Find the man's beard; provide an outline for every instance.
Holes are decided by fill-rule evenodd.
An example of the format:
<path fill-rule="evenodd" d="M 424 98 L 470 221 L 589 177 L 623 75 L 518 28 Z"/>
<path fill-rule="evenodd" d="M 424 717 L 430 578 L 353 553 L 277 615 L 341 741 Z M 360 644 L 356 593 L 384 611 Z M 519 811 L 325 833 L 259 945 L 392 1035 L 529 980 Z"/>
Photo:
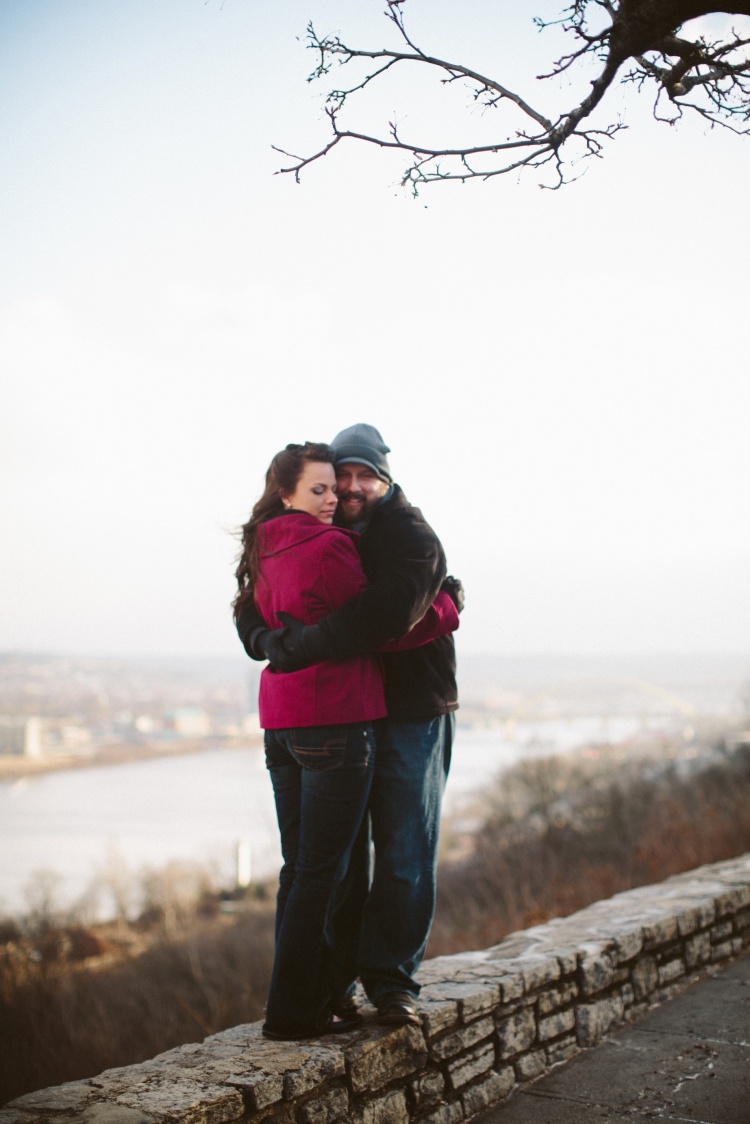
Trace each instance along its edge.
<path fill-rule="evenodd" d="M 370 510 L 376 500 L 370 500 L 361 492 L 350 492 L 340 493 L 338 497 L 339 503 L 337 511 L 337 521 L 345 525 L 349 525 L 359 523 L 366 520 Z M 353 513 L 344 511 L 343 503 L 350 500 L 359 501 L 362 505 L 357 512 Z"/>

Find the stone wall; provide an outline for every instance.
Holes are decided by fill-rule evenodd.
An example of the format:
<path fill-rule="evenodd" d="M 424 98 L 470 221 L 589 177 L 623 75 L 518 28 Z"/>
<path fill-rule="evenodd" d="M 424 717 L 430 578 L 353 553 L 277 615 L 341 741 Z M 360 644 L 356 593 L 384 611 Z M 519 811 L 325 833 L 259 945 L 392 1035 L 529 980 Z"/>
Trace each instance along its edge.
<path fill-rule="evenodd" d="M 274 1043 L 261 1038 L 259 1023 L 232 1028 L 195 1044 L 171 1050 L 150 1061 L 21 1097 L 0 1111 L 0 1124 L 61 1124 L 68 1119 L 94 1124 L 221 1124 L 227 1122 L 282 1124 L 328 1124 L 335 1121 L 376 1124 L 418 1121 L 422 1124 L 454 1124 L 509 1096 L 514 1089 L 595 1043 L 685 983 L 693 971 L 737 954 L 750 939 L 750 853 L 738 859 L 706 866 L 656 885 L 625 892 L 572 915 L 512 935 L 490 949 L 431 960 L 421 970 L 424 1027 L 381 1028 L 369 1016 L 365 1028 L 344 1036 L 332 1036 L 307 1043 Z"/>

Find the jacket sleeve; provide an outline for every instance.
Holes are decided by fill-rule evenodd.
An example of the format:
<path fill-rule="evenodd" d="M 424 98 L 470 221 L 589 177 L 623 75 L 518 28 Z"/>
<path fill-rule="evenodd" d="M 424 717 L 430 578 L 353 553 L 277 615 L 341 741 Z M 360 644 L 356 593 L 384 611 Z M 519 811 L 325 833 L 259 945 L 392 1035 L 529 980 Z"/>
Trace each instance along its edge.
<path fill-rule="evenodd" d="M 451 596 L 446 591 L 441 591 L 422 619 L 410 629 L 408 633 L 377 648 L 377 651 L 387 653 L 407 650 L 419 647 L 433 640 L 451 633 L 459 628 L 459 617 L 458 610 Z"/>
<path fill-rule="evenodd" d="M 254 644 L 259 632 L 267 630 L 269 626 L 259 611 L 253 597 L 249 597 L 245 602 L 236 623 L 237 632 L 248 656 L 256 660 L 264 660 L 267 656 Z"/>
<path fill-rule="evenodd" d="M 319 624 L 320 638 L 330 656 L 341 658 L 372 651 L 410 631 L 425 615 L 437 596 L 446 573 L 445 557 L 439 540 L 417 508 L 407 508 L 395 512 L 369 533 L 368 551 L 372 556 L 372 566 L 367 566 L 368 576 L 375 579 L 361 593 L 324 618 Z"/>

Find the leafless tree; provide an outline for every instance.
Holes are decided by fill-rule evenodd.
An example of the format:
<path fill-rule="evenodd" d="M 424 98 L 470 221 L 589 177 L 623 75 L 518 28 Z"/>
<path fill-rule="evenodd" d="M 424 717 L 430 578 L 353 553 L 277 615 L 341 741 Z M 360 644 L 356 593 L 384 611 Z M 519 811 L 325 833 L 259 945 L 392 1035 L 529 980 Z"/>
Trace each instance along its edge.
<path fill-rule="evenodd" d="M 742 135 L 750 132 L 750 27 L 744 36 L 736 29 L 714 42 L 701 35 L 683 37 L 678 34 L 687 22 L 715 13 L 750 17 L 750 0 L 666 0 L 575 0 L 555 22 L 571 39 L 571 51 L 557 60 L 540 80 L 571 73 L 588 59 L 598 70 L 585 97 L 574 107 L 552 118 L 497 79 L 463 64 L 432 56 L 416 45 L 404 23 L 405 0 L 388 0 L 385 15 L 398 35 L 398 49 L 363 49 L 350 46 L 337 36 L 319 35 L 310 23 L 307 42 L 319 60 L 309 80 L 328 77 L 334 64 L 362 64 L 365 73 L 350 85 L 329 90 L 325 105 L 333 136 L 323 148 L 304 158 L 276 149 L 294 162 L 279 171 L 299 177 L 302 170 L 344 142 L 353 140 L 406 153 L 410 159 L 401 181 L 417 192 L 420 186 L 431 182 L 482 180 L 523 168 L 545 169 L 548 174 L 542 186 L 557 187 L 571 178 L 570 158 L 601 156 L 605 142 L 625 126 L 620 119 L 595 128 L 589 120 L 617 78 L 639 89 L 654 91 L 654 116 L 673 125 L 689 110 L 713 125 L 720 125 Z M 455 147 L 421 143 L 403 136 L 395 119 L 380 136 L 343 127 L 342 112 L 364 89 L 409 65 L 437 74 L 442 85 L 467 84 L 472 104 L 482 110 L 503 110 L 501 135 L 485 143 Z M 537 18 L 539 28 L 551 26 Z"/>

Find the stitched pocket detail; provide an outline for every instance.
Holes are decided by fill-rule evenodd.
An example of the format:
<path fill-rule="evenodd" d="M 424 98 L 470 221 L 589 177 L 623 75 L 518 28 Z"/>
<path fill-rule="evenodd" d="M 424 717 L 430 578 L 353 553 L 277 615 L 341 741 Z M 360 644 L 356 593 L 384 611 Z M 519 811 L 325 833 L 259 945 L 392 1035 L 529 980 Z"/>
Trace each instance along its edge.
<path fill-rule="evenodd" d="M 295 731 L 291 739 L 291 743 L 294 754 L 299 764 L 304 768 L 316 771 L 330 771 L 340 767 L 346 763 L 347 751 L 347 737 L 339 734 L 322 739 L 318 742 L 314 737 L 305 736 L 304 730 Z"/>

